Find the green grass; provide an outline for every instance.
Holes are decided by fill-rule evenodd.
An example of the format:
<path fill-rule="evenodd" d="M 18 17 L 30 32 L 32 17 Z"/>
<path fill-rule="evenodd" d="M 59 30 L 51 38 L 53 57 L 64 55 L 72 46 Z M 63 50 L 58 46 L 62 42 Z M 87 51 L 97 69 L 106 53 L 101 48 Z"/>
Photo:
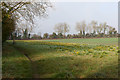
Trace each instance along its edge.
<path fill-rule="evenodd" d="M 118 46 L 116 46 L 117 40 L 117 38 L 105 38 L 100 40 L 104 40 L 104 42 L 97 39 L 71 39 L 51 40 L 40 41 L 36 40 L 24 40 L 20 41 L 18 40 L 14 46 L 14 47 L 11 45 L 5 44 L 3 47 L 3 77 L 22 77 L 27 78 L 25 77 L 30 77 L 34 74 L 36 75 L 32 77 L 43 78 L 117 78 L 118 76 Z M 21 53 L 29 54 L 28 55 L 32 60 L 34 65 L 33 65 L 35 69 L 34 70 L 30 70 L 32 69 L 30 65 L 31 65 L 30 61 Z M 11 44 L 11 41 L 7 41 L 10 43 L 8 44 Z M 84 40 L 84 43 L 80 41 Z M 86 43 L 90 43 L 90 45 L 88 44 Z M 66 43 L 61 43 L 64 42 Z M 98 44 L 93 44 L 96 43 Z M 19 51 L 18 49 L 19 47 Z"/>
<path fill-rule="evenodd" d="M 18 51 L 12 46 L 8 44 L 4 44 L 3 47 L 2 62 L 2 77 L 5 78 L 25 78 L 26 77 L 27 78 L 32 77 L 31 69 L 31 65 L 28 59 L 22 54 Z"/>
<path fill-rule="evenodd" d="M 86 39 L 62 39 L 48 40 L 44 40 L 44 41 L 57 42 L 71 43 L 81 43 L 84 44 L 82 43 L 87 44 L 98 45 L 102 44 L 100 45 L 118 45 L 118 38 L 99 38 L 95 39 L 97 38 L 89 39 L 90 38 Z"/>

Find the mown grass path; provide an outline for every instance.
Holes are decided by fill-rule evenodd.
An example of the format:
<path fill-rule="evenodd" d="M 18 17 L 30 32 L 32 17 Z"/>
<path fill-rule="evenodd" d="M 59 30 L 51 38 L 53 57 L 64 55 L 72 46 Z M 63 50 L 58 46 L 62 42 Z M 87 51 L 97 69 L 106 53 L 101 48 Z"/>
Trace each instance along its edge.
<path fill-rule="evenodd" d="M 29 56 L 28 54 L 30 54 L 30 52 L 26 50 L 21 47 L 14 45 L 13 45 L 15 49 L 19 51 L 21 53 L 29 60 L 31 64 L 29 65 L 31 65 L 32 75 L 33 78 L 38 78 L 37 70 L 38 72 L 37 67 L 37 66 L 34 62 Z"/>

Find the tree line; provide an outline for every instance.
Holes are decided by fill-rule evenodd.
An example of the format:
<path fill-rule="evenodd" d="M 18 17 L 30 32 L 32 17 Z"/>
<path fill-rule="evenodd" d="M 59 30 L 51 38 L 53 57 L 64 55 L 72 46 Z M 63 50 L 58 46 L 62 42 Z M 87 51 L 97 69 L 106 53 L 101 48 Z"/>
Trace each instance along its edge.
<path fill-rule="evenodd" d="M 106 22 L 98 24 L 97 21 L 91 21 L 91 23 L 87 24 L 86 25 L 85 21 L 81 21 L 83 22 L 77 22 L 75 28 L 78 33 L 79 34 L 68 34 L 66 36 L 66 32 L 67 33 L 70 31 L 70 27 L 69 24 L 65 23 L 66 22 L 62 23 L 59 23 L 54 26 L 54 31 L 56 31 L 51 34 L 47 33 L 44 33 L 44 34 L 42 37 L 41 34 L 37 34 L 31 35 L 28 28 L 27 28 L 20 33 L 20 31 L 16 30 L 15 33 L 15 38 L 18 39 L 52 39 L 67 38 L 93 38 L 108 37 L 117 37 L 118 35 L 117 30 L 111 26 L 107 25 L 107 24 Z M 12 38 L 13 37 L 9 38 L 12 39 Z"/>
<path fill-rule="evenodd" d="M 70 31 L 70 27 L 69 24 L 65 23 L 59 23 L 55 25 L 54 29 L 55 31 L 51 34 L 46 33 L 42 36 L 37 34 L 31 35 L 32 30 L 34 27 L 34 22 L 35 22 L 33 18 L 36 16 L 42 17 L 46 17 L 47 16 L 47 12 L 46 12 L 48 8 L 52 8 L 52 4 L 49 2 L 34 2 L 36 3 L 28 2 L 24 2 L 20 1 L 22 2 L 14 2 L 16 3 L 10 2 L 1 2 L 0 4 L 2 12 L 2 16 L 0 16 L 2 20 L 0 20 L 0 23 L 2 23 L 2 42 L 4 42 L 8 39 L 13 39 L 13 43 L 15 39 L 48 39 L 65 38 L 83 38 L 100 37 L 117 37 L 118 35 L 118 34 L 115 28 L 114 28 L 110 26 L 106 24 L 108 23 L 103 23 L 99 24 L 95 21 L 93 21 L 89 24 L 86 24 L 85 21 L 79 22 L 77 22 L 75 28 L 77 32 L 78 30 L 78 34 L 69 34 L 65 35 Z M 24 24 L 26 25 L 21 25 Z"/>

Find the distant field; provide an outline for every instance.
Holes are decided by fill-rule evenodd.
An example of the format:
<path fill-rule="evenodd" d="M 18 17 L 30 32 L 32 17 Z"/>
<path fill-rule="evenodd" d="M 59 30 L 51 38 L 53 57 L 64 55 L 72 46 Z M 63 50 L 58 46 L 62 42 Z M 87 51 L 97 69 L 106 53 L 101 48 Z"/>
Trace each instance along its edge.
<path fill-rule="evenodd" d="M 3 59 L 2 57 L 3 65 L 3 78 L 21 78 L 19 77 L 26 78 L 72 78 L 117 78 L 118 76 L 118 48 L 117 43 L 118 45 L 118 39 L 116 38 L 102 38 L 98 39 L 67 39 L 47 40 L 16 40 L 16 44 L 14 45 L 12 45 L 12 41 L 7 41 L 8 43 L 3 44 Z"/>
<path fill-rule="evenodd" d="M 46 41 L 55 42 L 59 42 L 72 43 L 79 43 L 86 44 L 99 45 L 118 45 L 118 38 L 95 38 L 91 39 L 87 38 L 89 39 L 85 39 L 81 38 L 83 39 L 79 38 L 81 39 L 59 39 L 47 40 L 43 40 Z"/>

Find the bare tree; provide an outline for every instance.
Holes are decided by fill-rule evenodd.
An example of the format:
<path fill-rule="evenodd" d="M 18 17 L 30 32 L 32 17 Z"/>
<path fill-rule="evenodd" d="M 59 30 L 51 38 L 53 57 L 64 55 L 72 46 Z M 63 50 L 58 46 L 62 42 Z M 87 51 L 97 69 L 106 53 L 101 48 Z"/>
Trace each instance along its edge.
<path fill-rule="evenodd" d="M 6 11 L 8 14 L 12 16 L 12 19 L 13 17 L 16 21 L 17 26 L 22 23 L 22 20 L 24 22 L 25 21 L 29 23 L 29 24 L 26 25 L 28 26 L 32 26 L 30 25 L 34 26 L 34 19 L 37 15 L 38 16 L 41 18 L 41 16 L 44 17 L 48 16 L 47 15 L 47 11 L 48 7 L 52 7 L 51 3 L 47 1 L 46 2 L 41 0 L 38 0 L 41 2 L 35 2 L 32 0 L 30 1 L 32 2 L 27 2 L 21 1 L 13 2 L 3 1 L 0 3 L 2 10 Z"/>
<path fill-rule="evenodd" d="M 46 11 L 48 7 L 52 7 L 52 4 L 49 2 L 44 2 L 40 0 L 40 2 L 22 2 L 24 1 L 16 2 L 3 2 L 1 3 L 2 7 L 2 9 L 3 9 L 9 13 L 10 15 L 11 13 L 13 17 L 16 18 L 17 21 L 21 20 L 19 21 L 23 20 L 21 21 L 25 20 L 29 22 L 34 23 L 33 19 L 35 16 L 39 16 L 39 17 L 43 16 L 43 17 L 47 16 L 47 12 Z"/>
<path fill-rule="evenodd" d="M 93 21 L 92 20 L 91 25 L 93 28 L 93 34 L 96 34 L 96 31 L 97 21 Z"/>
<path fill-rule="evenodd" d="M 93 30 L 91 25 L 89 23 L 86 27 L 87 32 L 90 34 L 92 33 L 92 29 Z"/>
<path fill-rule="evenodd" d="M 80 36 L 82 36 L 82 27 L 80 22 L 77 22 L 76 25 L 76 30 L 80 32 Z"/>
<path fill-rule="evenodd" d="M 76 30 L 79 31 L 80 31 L 80 36 L 84 36 L 83 37 L 85 36 L 86 25 L 85 21 L 80 22 L 82 23 L 78 22 L 76 24 Z"/>
<path fill-rule="evenodd" d="M 99 35 L 102 31 L 102 26 L 103 26 L 100 22 L 99 26 L 96 27 L 97 30 L 96 30 Z"/>
<path fill-rule="evenodd" d="M 109 35 L 109 27 L 111 26 L 107 25 L 106 27 L 107 35 Z"/>
<path fill-rule="evenodd" d="M 103 30 L 104 36 L 107 28 L 107 25 L 105 21 L 103 24 Z"/>
<path fill-rule="evenodd" d="M 54 29 L 58 34 L 61 33 L 64 35 L 64 39 L 65 37 L 65 33 L 69 32 L 69 28 L 70 29 L 68 24 L 66 23 L 59 23 L 55 25 Z"/>
<path fill-rule="evenodd" d="M 60 23 L 59 23 L 55 25 L 54 29 L 59 35 L 59 33 L 63 33 L 63 25 Z"/>
<path fill-rule="evenodd" d="M 83 36 L 84 38 L 85 35 L 86 25 L 85 21 L 82 21 L 82 25 L 81 23 L 82 27 L 83 31 L 82 30 Z"/>
<path fill-rule="evenodd" d="M 70 29 L 68 24 L 66 23 L 64 23 L 63 26 L 64 30 L 63 28 L 64 37 L 65 39 L 65 33 L 69 32 L 69 28 Z"/>

